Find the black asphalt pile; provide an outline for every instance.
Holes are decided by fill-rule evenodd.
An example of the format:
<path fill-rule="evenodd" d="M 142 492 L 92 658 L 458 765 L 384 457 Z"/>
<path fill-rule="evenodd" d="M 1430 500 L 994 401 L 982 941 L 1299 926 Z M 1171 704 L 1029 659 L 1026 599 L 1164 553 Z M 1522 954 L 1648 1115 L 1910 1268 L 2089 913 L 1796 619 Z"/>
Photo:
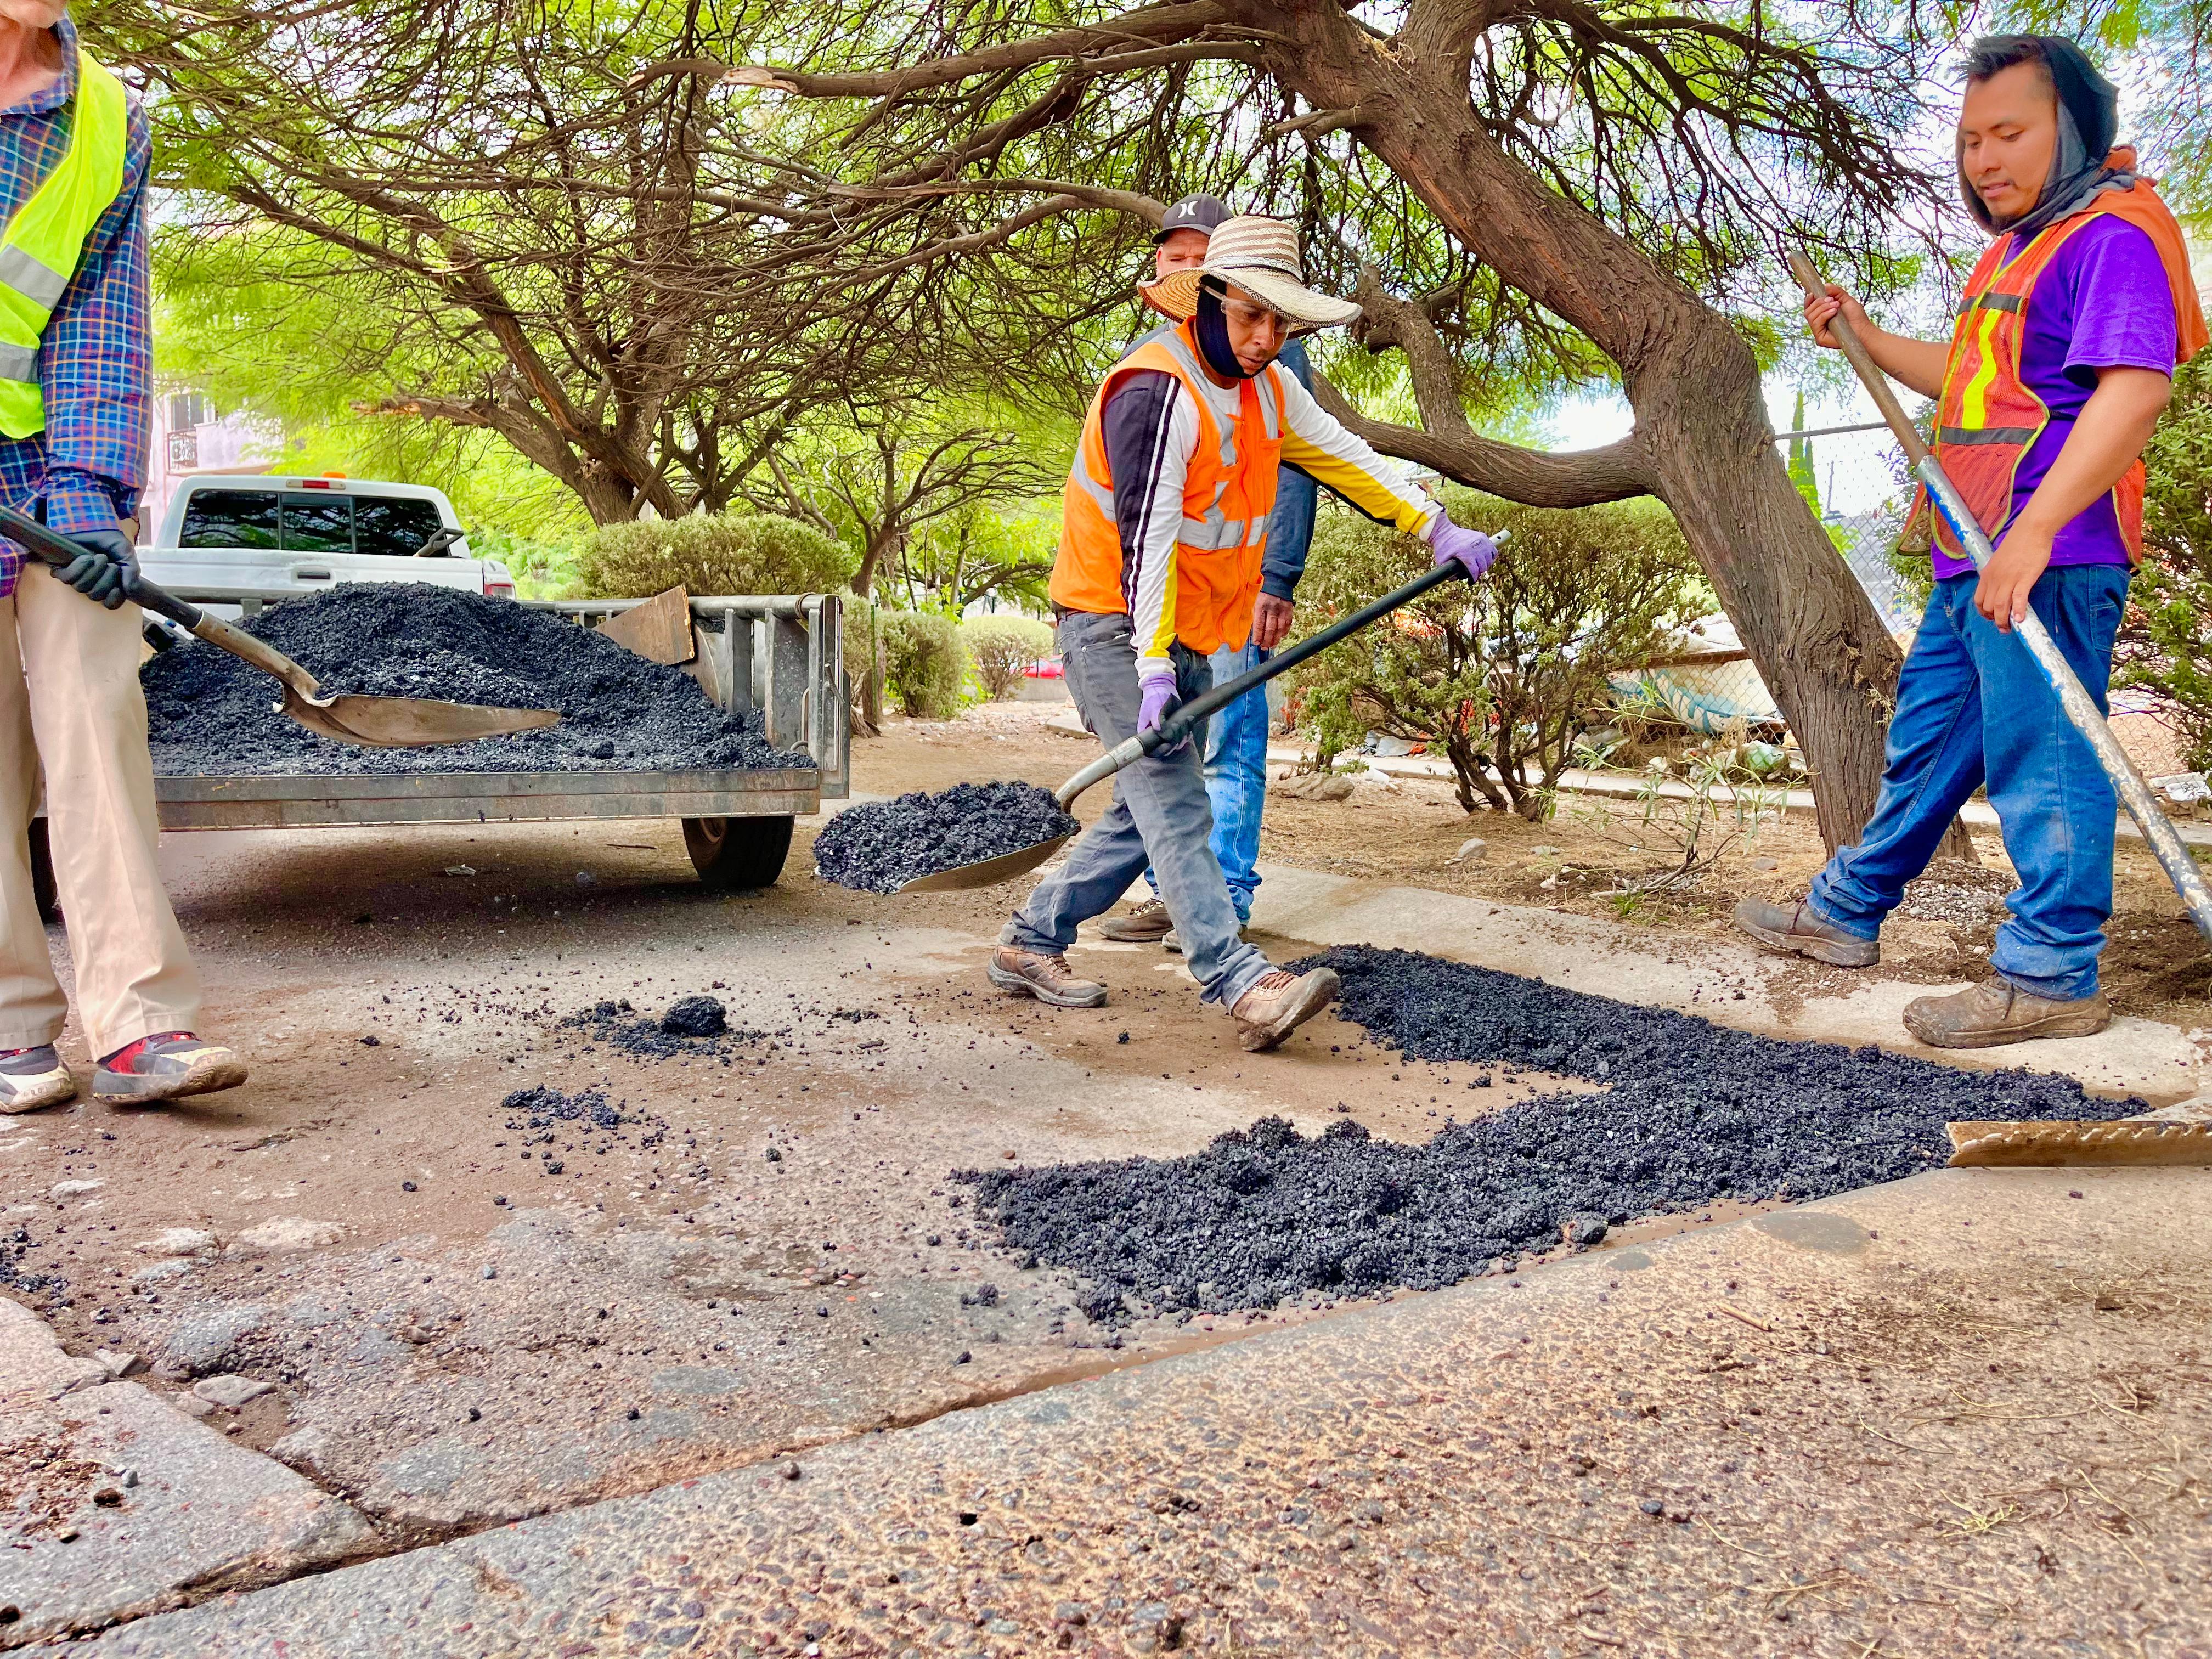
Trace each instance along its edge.
<path fill-rule="evenodd" d="M 686 1055 L 724 1055 L 732 1049 L 758 1042 L 769 1033 L 729 1027 L 725 1006 L 718 999 L 702 994 L 681 998 L 659 1016 L 641 1016 L 628 1000 L 605 1000 L 561 1020 L 560 1026 L 580 1032 L 592 1044 L 602 1044 L 631 1058 L 656 1060 Z"/>
<path fill-rule="evenodd" d="M 977 1213 L 1000 1224 L 1008 1247 L 1088 1277 L 1085 1315 L 1109 1325 L 1133 1313 L 1262 1308 L 1313 1291 L 1356 1297 L 1394 1286 L 1435 1289 L 1561 1244 L 1563 1229 L 1697 1209 L 1721 1200 L 1812 1200 L 1923 1171 L 1948 1158 L 1947 1120 L 2112 1119 L 2147 1110 L 2145 1103 L 2094 1099 L 2071 1079 L 2018 1071 L 1966 1072 L 1867 1048 L 1787 1042 L 1729 1030 L 1680 1012 L 1647 1008 L 1404 951 L 1347 946 L 1297 964 L 1333 966 L 1344 980 L 1338 1012 L 1408 1058 L 1545 1070 L 1611 1085 L 1600 1092 L 1541 1097 L 1444 1130 L 1423 1146 L 1382 1142 L 1348 1119 L 1310 1139 L 1271 1116 L 1183 1158 L 957 1173 L 975 1188 Z"/>
<path fill-rule="evenodd" d="M 1051 792 L 1028 783 L 960 784 L 937 794 L 915 792 L 886 801 L 864 803 L 838 814 L 815 840 L 814 855 L 817 874 L 842 886 L 869 892 L 891 893 L 908 880 L 1028 848 L 1050 839 L 1079 832 L 1078 821 L 1060 808 Z"/>
<path fill-rule="evenodd" d="M 811 757 L 769 744 L 760 714 L 732 715 L 715 705 L 691 677 L 556 617 L 501 599 L 422 584 L 353 583 L 267 608 L 246 627 L 313 672 L 325 692 L 403 696 L 507 707 L 561 709 L 564 720 L 550 728 L 465 744 L 420 749 L 373 749 L 324 739 L 272 709 L 281 692 L 275 680 L 212 647 L 198 642 L 157 654 L 142 670 L 155 767 L 161 775 L 368 774 L 469 771 L 751 769 L 814 766 Z"/>
<path fill-rule="evenodd" d="M 666 1121 L 657 1115 L 623 1110 L 626 1102 L 610 1103 L 603 1089 L 589 1088 L 571 1095 L 546 1085 L 514 1091 L 502 1098 L 501 1108 L 513 1115 L 505 1121 L 505 1129 L 523 1135 L 517 1158 L 539 1164 L 546 1175 L 562 1175 L 566 1158 L 587 1150 L 605 1153 L 619 1142 L 642 1151 L 660 1146 L 667 1131 Z"/>

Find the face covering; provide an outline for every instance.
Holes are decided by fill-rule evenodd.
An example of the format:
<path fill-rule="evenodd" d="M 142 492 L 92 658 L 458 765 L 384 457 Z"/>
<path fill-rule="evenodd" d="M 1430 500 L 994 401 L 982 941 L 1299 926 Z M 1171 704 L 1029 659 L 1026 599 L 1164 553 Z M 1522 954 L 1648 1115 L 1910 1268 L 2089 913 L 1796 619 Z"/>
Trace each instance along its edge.
<path fill-rule="evenodd" d="M 2118 122 L 2117 88 L 2099 72 L 2075 43 L 2063 37 L 2038 35 L 2057 97 L 2058 142 L 2049 174 L 2034 208 L 2014 221 L 1994 216 L 1966 177 L 1961 157 L 1958 177 L 1964 202 L 1972 217 L 1990 234 L 2011 232 L 2021 246 L 2043 229 L 2077 212 L 2104 189 L 2131 189 L 2136 180 L 2131 151 L 2113 152 Z"/>
<path fill-rule="evenodd" d="M 1220 292 L 1202 283 L 1194 319 L 1194 335 L 1204 363 L 1217 374 L 1227 380 L 1240 380 L 1250 378 L 1251 373 L 1243 367 L 1231 346 Z"/>

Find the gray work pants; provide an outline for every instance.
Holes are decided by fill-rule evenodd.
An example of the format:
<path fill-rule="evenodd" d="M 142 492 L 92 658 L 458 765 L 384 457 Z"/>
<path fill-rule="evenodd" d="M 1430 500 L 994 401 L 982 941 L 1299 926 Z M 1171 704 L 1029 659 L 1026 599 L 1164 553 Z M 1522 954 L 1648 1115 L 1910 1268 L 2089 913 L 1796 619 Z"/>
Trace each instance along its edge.
<path fill-rule="evenodd" d="M 1113 807 L 1075 842 L 1060 867 L 1036 889 L 1001 934 L 1003 945 L 1036 953 L 1060 954 L 1074 942 L 1079 923 L 1107 912 L 1149 865 L 1205 1000 L 1232 1006 L 1272 966 L 1261 951 L 1243 940 L 1224 878 L 1210 845 L 1213 823 L 1202 769 L 1203 728 L 1170 756 L 1147 756 L 1116 775 Z M 1087 727 L 1109 748 L 1134 736 L 1141 699 L 1129 616 L 1070 611 L 1059 623 L 1058 641 L 1067 685 Z M 1208 659 L 1177 646 L 1173 649 L 1181 696 L 1187 702 L 1211 687 Z"/>

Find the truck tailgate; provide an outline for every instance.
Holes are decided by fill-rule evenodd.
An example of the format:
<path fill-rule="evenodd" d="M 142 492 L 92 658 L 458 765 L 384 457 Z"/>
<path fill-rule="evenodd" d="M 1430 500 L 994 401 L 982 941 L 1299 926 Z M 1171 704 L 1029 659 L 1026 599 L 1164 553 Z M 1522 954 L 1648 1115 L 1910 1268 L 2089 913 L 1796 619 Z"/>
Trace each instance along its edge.
<path fill-rule="evenodd" d="M 480 560 L 456 558 L 399 558 L 370 555 L 283 551 L 270 549 L 146 547 L 139 550 L 140 565 L 149 577 L 173 591 L 192 587 L 234 587 L 304 593 L 319 591 L 347 581 L 422 582 L 483 593 L 485 566 Z"/>

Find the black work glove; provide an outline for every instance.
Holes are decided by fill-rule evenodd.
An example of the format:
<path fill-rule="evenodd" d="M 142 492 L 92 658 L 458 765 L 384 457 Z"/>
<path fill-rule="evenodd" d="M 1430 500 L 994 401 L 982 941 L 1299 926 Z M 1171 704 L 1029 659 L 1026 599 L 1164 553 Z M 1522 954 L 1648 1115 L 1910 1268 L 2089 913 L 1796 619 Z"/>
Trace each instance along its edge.
<path fill-rule="evenodd" d="M 67 567 L 49 567 L 57 578 L 111 610 L 119 608 L 131 594 L 138 573 L 135 548 L 118 527 L 61 532 L 83 551 Z"/>

